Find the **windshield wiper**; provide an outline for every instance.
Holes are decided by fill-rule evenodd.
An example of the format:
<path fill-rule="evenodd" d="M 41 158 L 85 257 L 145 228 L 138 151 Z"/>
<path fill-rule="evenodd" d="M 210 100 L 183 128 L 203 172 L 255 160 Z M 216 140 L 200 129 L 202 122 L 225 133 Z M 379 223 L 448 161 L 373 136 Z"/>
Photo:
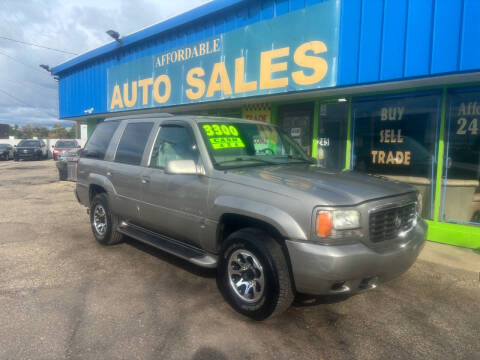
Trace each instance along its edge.
<path fill-rule="evenodd" d="M 304 162 L 313 163 L 313 160 L 303 158 L 303 157 L 296 156 L 290 155 L 286 155 L 288 156 L 277 156 L 274 158 L 281 159 L 296 160 Z"/>
<path fill-rule="evenodd" d="M 270 165 L 274 165 L 278 164 L 276 162 L 268 161 L 263 159 L 253 158 L 241 157 L 237 157 L 237 158 L 229 160 L 227 160 L 221 161 L 216 163 L 219 165 L 221 165 L 227 163 L 242 161 L 254 161 Z"/>

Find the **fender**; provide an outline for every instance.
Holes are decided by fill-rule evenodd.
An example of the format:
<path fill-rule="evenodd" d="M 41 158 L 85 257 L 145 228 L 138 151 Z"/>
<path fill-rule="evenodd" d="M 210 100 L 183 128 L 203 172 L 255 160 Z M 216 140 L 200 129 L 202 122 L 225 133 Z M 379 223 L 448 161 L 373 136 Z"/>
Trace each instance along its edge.
<path fill-rule="evenodd" d="M 88 181 L 89 185 L 97 185 L 103 187 L 107 192 L 109 196 L 112 200 L 117 197 L 117 193 L 112 183 L 106 176 L 94 173 L 90 173 L 88 177 Z"/>
<path fill-rule="evenodd" d="M 223 213 L 233 213 L 258 219 L 270 224 L 278 230 L 281 235 L 289 239 L 302 240 L 308 240 L 307 236 L 304 231 L 294 218 L 284 211 L 270 205 L 252 200 L 233 196 L 220 196 L 215 199 L 213 212 L 214 218 L 219 219 Z"/>

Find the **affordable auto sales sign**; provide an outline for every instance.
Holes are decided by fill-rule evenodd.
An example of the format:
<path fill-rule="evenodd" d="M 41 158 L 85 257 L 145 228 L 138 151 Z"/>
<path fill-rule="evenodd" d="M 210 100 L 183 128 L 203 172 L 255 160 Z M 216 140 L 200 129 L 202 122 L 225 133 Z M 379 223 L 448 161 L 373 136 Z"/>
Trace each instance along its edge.
<path fill-rule="evenodd" d="M 142 58 L 110 68 L 108 72 L 108 112 L 187 104 L 201 102 L 298 91 L 335 86 L 337 79 L 337 70 L 340 6 L 340 0 L 331 0 L 269 20 L 264 21 L 195 43 L 163 53 Z"/>

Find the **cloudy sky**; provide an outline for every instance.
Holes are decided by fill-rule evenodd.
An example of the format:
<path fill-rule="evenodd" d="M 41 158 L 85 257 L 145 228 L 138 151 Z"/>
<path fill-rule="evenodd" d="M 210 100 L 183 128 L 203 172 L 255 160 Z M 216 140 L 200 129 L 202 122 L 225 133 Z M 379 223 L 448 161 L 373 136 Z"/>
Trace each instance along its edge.
<path fill-rule="evenodd" d="M 122 35 L 126 35 L 207 2 L 206 0 L 34 0 L 0 0 L 0 123 L 15 124 L 22 126 L 26 124 L 51 126 L 57 122 L 69 127 L 71 123 L 58 120 L 58 101 L 57 84 L 48 72 L 40 68 L 39 64 L 57 65 L 74 56 L 67 54 L 27 45 L 4 39 L 8 38 L 24 42 L 36 44 L 78 54 L 112 41 L 104 31 L 111 29 L 118 31 Z"/>

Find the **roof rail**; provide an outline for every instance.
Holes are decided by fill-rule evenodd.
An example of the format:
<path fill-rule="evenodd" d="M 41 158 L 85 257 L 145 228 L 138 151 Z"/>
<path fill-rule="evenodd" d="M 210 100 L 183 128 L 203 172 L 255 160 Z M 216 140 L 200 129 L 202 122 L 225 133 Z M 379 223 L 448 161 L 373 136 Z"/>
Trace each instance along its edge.
<path fill-rule="evenodd" d="M 121 115 L 108 117 L 103 121 L 109 121 L 129 119 L 133 119 L 154 118 L 163 118 L 172 117 L 176 116 L 170 113 L 148 113 L 146 114 L 139 114 Z"/>

